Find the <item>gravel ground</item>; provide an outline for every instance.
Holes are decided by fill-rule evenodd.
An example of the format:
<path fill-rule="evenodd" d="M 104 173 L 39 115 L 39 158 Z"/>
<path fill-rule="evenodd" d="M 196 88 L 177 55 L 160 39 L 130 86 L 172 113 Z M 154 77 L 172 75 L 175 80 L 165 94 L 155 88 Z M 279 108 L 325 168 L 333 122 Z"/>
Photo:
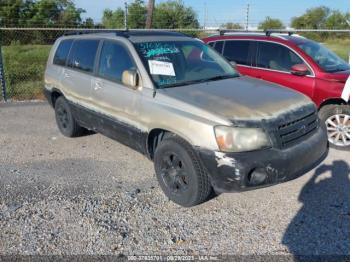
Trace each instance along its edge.
<path fill-rule="evenodd" d="M 100 135 L 93 135 L 72 139 L 64 138 L 56 128 L 53 111 L 46 103 L 23 103 L 19 104 L 0 104 L 0 255 L 21 254 L 97 254 L 138 255 L 172 254 L 203 255 L 238 254 L 242 255 L 309 254 L 350 254 L 350 207 L 349 152 L 331 150 L 328 158 L 318 168 L 294 181 L 259 190 L 241 193 L 223 194 L 199 206 L 189 209 L 181 208 L 166 199 L 157 184 L 152 163 L 143 156 L 120 144 Z"/>

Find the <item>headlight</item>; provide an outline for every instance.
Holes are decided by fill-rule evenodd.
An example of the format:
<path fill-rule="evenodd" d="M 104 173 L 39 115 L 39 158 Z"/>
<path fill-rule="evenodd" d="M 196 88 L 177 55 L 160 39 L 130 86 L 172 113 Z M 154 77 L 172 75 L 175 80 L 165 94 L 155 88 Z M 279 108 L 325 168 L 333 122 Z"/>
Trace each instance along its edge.
<path fill-rule="evenodd" d="M 219 147 L 222 152 L 237 152 L 250 151 L 259 149 L 267 147 L 271 145 L 269 138 L 264 131 L 260 128 L 244 128 L 224 126 L 216 126 L 214 129 L 217 143 Z"/>

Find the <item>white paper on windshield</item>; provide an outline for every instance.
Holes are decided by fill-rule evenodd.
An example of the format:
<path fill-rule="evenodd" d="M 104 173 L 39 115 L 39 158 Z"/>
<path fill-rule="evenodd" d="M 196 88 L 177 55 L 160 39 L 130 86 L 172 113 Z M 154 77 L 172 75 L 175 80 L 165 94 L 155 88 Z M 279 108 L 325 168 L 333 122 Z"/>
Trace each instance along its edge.
<path fill-rule="evenodd" d="M 349 101 L 350 95 L 350 75 L 347 81 L 343 90 L 341 98 L 347 102 Z"/>
<path fill-rule="evenodd" d="M 176 76 L 173 65 L 172 63 L 160 61 L 152 60 L 147 61 L 149 62 L 150 73 L 153 75 L 159 75 L 172 76 Z"/>

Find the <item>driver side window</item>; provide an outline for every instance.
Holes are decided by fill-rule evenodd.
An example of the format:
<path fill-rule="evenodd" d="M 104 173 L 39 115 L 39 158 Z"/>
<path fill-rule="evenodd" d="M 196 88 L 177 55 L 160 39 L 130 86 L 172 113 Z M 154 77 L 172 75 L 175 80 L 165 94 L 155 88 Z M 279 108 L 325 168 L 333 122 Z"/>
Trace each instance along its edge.
<path fill-rule="evenodd" d="M 268 42 L 258 42 L 257 63 L 257 67 L 269 69 L 279 71 L 286 72 L 290 72 L 293 66 L 299 64 L 305 64 L 304 61 L 291 50 L 288 48 L 279 44 L 272 43 Z"/>
<path fill-rule="evenodd" d="M 109 41 L 105 41 L 102 48 L 100 58 L 98 71 L 98 75 L 103 78 L 113 81 L 121 82 L 123 72 L 126 70 L 134 69 L 135 65 L 129 53 L 126 48 L 122 45 L 115 42 Z"/>

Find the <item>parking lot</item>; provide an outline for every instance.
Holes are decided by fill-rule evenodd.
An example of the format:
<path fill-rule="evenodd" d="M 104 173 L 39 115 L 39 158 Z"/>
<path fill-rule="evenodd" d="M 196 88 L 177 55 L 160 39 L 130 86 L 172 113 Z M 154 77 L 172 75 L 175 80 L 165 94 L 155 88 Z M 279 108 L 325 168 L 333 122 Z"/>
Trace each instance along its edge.
<path fill-rule="evenodd" d="M 0 104 L 0 254 L 83 254 L 152 255 L 159 254 L 216 255 L 225 254 L 266 255 L 289 254 L 350 254 L 350 152 L 331 150 L 327 159 L 316 169 L 293 181 L 272 187 L 241 193 L 223 194 L 199 206 L 187 209 L 182 208 L 167 200 L 157 184 L 152 163 L 143 156 L 120 144 L 98 134 L 72 139 L 63 137 L 56 127 L 53 110 L 45 103 L 16 103 Z"/>

